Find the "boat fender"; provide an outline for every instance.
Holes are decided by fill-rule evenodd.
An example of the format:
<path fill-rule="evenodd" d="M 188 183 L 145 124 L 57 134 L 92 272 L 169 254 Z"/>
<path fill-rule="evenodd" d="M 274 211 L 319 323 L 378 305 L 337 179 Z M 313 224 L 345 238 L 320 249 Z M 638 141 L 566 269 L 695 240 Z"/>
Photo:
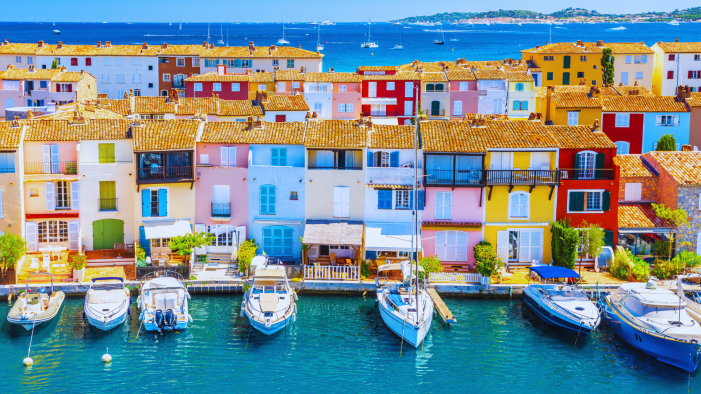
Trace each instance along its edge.
<path fill-rule="evenodd" d="M 376 287 L 379 287 L 379 282 L 377 276 L 375 279 L 375 283 Z"/>
<path fill-rule="evenodd" d="M 32 365 L 33 364 L 33 360 L 29 357 L 28 357 L 23 360 L 23 364 L 28 367 Z"/>
<path fill-rule="evenodd" d="M 142 298 L 140 294 L 137 298 L 137 305 L 140 309 L 141 307 L 141 302 Z"/>
<path fill-rule="evenodd" d="M 292 317 L 292 321 L 295 322 L 296 322 L 296 313 L 293 313 Z"/>
<path fill-rule="evenodd" d="M 245 311 L 245 301 L 242 301 L 240 313 L 240 317 L 244 317 Z"/>
<path fill-rule="evenodd" d="M 193 321 L 193 319 L 189 313 L 187 316 L 189 322 L 192 323 Z"/>
<path fill-rule="evenodd" d="M 375 303 L 375 304 L 376 309 L 379 305 L 379 302 L 376 298 Z"/>
<path fill-rule="evenodd" d="M 108 352 L 109 352 L 109 348 L 107 348 L 107 351 L 101 358 L 101 361 L 105 363 L 109 363 L 112 361 L 112 357 Z"/>
<path fill-rule="evenodd" d="M 437 314 L 435 310 L 433 310 L 433 319 L 435 320 L 437 318 Z"/>
<path fill-rule="evenodd" d="M 130 317 L 131 314 L 130 312 L 130 308 L 127 309 L 127 313 Z"/>
<path fill-rule="evenodd" d="M 87 318 L 86 317 L 86 314 L 84 310 L 82 314 L 83 319 Z"/>
<path fill-rule="evenodd" d="M 129 299 L 129 305 L 132 305 L 132 300 L 130 296 Z"/>
<path fill-rule="evenodd" d="M 298 300 L 297 292 L 295 292 L 297 291 L 293 292 L 294 298 L 296 300 Z"/>

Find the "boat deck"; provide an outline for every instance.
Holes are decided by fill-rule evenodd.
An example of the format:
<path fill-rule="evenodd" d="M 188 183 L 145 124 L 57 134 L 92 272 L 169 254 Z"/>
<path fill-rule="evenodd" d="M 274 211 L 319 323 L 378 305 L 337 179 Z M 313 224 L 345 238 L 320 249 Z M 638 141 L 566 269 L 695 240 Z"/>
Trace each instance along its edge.
<path fill-rule="evenodd" d="M 453 314 L 450 311 L 439 295 L 434 288 L 427 288 L 426 291 L 430 296 L 434 303 L 436 309 L 439 313 L 443 319 L 446 324 L 457 323 L 457 321 Z"/>

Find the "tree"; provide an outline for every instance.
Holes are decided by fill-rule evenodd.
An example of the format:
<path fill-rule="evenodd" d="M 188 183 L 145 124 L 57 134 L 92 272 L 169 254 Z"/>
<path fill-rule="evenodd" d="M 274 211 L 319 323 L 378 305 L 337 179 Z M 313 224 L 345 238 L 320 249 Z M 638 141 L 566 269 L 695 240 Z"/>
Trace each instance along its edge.
<path fill-rule="evenodd" d="M 614 84 L 614 64 L 615 58 L 612 54 L 612 50 L 609 48 L 603 48 L 603 54 L 601 60 L 602 76 L 603 86 L 610 86 Z"/>
<path fill-rule="evenodd" d="M 58 63 L 56 59 L 54 59 L 51 66 L 51 69 L 58 69 Z"/>
<path fill-rule="evenodd" d="M 253 239 L 249 239 L 243 243 L 240 247 L 238 251 L 238 260 L 239 272 L 243 273 L 248 271 L 253 259 L 256 255 L 257 248 L 258 246 Z"/>
<path fill-rule="evenodd" d="M 13 269 L 18 261 L 26 254 L 28 250 L 26 241 L 21 236 L 6 232 L 6 233 L 0 236 L 0 283 L 6 283 L 6 279 L 7 271 Z"/>
<path fill-rule="evenodd" d="M 672 245 L 674 245 L 675 237 L 675 233 L 673 230 L 681 226 L 689 226 L 688 215 L 685 210 L 680 208 L 675 210 L 668 208 L 663 204 L 658 204 L 652 203 L 652 206 L 657 216 L 665 222 L 670 229 L 669 237 L 671 242 L 668 251 L 668 264 L 671 260 Z"/>
<path fill-rule="evenodd" d="M 192 254 L 195 248 L 211 245 L 215 239 L 214 235 L 204 232 L 196 232 L 191 234 L 189 233 L 182 236 L 177 236 L 172 238 L 169 244 L 170 249 L 176 251 L 181 256 Z"/>
<path fill-rule="evenodd" d="M 497 273 L 503 266 L 503 262 L 489 242 L 482 241 L 473 247 L 473 250 L 476 262 L 475 267 L 478 273 L 488 278 Z"/>
<path fill-rule="evenodd" d="M 420 259 L 418 263 L 424 270 L 427 275 L 433 272 L 440 273 L 438 272 L 443 272 L 443 267 L 436 255 L 432 255 L 428 256 L 425 256 Z"/>
<path fill-rule="evenodd" d="M 554 265 L 573 269 L 575 266 L 577 255 L 577 250 L 581 242 L 580 235 L 578 230 L 570 226 L 570 219 L 564 219 L 554 223 L 551 229 L 552 237 L 551 247 L 553 260 Z"/>
<path fill-rule="evenodd" d="M 659 140 L 657 143 L 656 151 L 676 151 L 676 141 L 674 137 L 672 135 L 668 134 L 664 134 Z"/>
<path fill-rule="evenodd" d="M 595 258 L 597 256 L 601 253 L 605 244 L 605 234 L 603 229 L 597 224 L 590 224 L 583 220 L 580 226 L 581 244 L 579 254 L 579 273 L 581 277 L 581 266 L 583 257 L 587 255 Z"/>

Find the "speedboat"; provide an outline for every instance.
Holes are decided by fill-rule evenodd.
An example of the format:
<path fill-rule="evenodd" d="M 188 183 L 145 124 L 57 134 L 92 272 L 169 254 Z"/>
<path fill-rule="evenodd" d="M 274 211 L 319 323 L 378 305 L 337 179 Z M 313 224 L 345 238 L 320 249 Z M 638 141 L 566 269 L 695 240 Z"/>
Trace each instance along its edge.
<path fill-rule="evenodd" d="M 124 285 L 124 279 L 120 277 L 101 277 L 92 279 L 90 288 L 86 294 L 84 306 L 84 315 L 92 326 L 102 330 L 107 331 L 117 326 L 125 321 L 127 315 L 130 314 L 129 306 L 131 302 L 129 290 Z M 119 283 L 103 283 L 107 281 L 119 281 Z"/>
<path fill-rule="evenodd" d="M 188 312 L 188 300 L 190 296 L 186 288 L 178 279 L 169 277 L 158 277 L 145 282 L 141 288 L 141 293 L 137 300 L 137 304 L 141 310 L 139 319 L 143 322 L 145 330 L 151 332 L 156 332 L 183 330 L 187 328 L 188 321 L 192 323 L 192 318 Z"/>
<path fill-rule="evenodd" d="M 368 24 L 368 28 L 367 39 L 365 42 L 361 43 L 361 48 L 367 48 L 365 49 L 372 48 L 378 48 L 378 44 L 376 42 L 372 41 L 371 40 L 371 32 L 370 28 L 371 24 L 369 20 Z"/>
<path fill-rule="evenodd" d="M 60 35 L 61 34 L 60 30 L 54 30 L 53 29 L 52 34 L 56 35 Z"/>
<path fill-rule="evenodd" d="M 602 315 L 604 322 L 618 335 L 630 345 L 665 363 L 672 365 L 690 373 L 694 372 L 698 366 L 701 349 L 699 342 L 701 338 L 701 327 L 698 322 L 691 318 L 686 308 L 687 303 L 670 290 L 658 288 L 654 280 L 646 283 L 624 283 L 610 295 L 600 299 L 599 304 L 603 310 Z"/>
<path fill-rule="evenodd" d="M 246 316 L 252 327 L 264 334 L 271 335 L 285 328 L 291 322 L 295 322 L 297 309 L 295 301 L 298 297 L 288 284 L 284 265 L 263 265 L 255 269 L 252 285 L 245 294 L 241 307 L 241 317 Z"/>
<path fill-rule="evenodd" d="M 526 305 L 543 320 L 550 325 L 581 336 L 586 336 L 591 331 L 596 329 L 600 322 L 600 311 L 592 302 L 584 291 L 576 285 L 548 283 L 541 284 L 530 284 L 524 289 L 523 298 Z M 531 277 L 537 276 L 544 280 L 564 278 L 574 278 L 579 279 L 580 277 L 575 271 L 565 267 L 549 266 L 536 266 L 530 268 Z"/>
<path fill-rule="evenodd" d="M 65 294 L 61 291 L 54 292 L 52 274 L 47 271 L 42 273 L 29 273 L 27 280 L 25 290 L 18 298 L 8 314 L 7 319 L 9 323 L 21 326 L 28 331 L 32 330 L 36 326 L 51 320 L 57 315 L 65 298 Z M 30 289 L 29 283 L 32 276 L 40 276 L 43 275 L 49 275 L 51 279 L 51 283 L 49 287 L 40 287 L 35 293 Z"/>
<path fill-rule="evenodd" d="M 693 274 L 689 275 L 680 275 L 677 280 L 677 294 L 686 304 L 686 310 L 690 317 L 691 317 L 698 322 L 701 323 L 701 275 L 697 274 Z"/>
<path fill-rule="evenodd" d="M 412 267 L 410 261 L 405 261 L 398 263 L 381 265 L 378 269 L 378 275 L 376 279 L 377 291 L 377 299 L 376 303 L 379 308 L 381 316 L 386 326 L 403 340 L 416 348 L 422 343 L 431 326 L 433 318 L 434 303 L 424 287 L 417 287 L 416 282 L 412 283 L 411 275 Z M 392 271 L 401 271 L 403 282 L 399 283 L 391 281 L 385 276 L 380 284 L 380 273 L 387 273 Z M 418 265 L 418 272 L 424 272 L 423 268 Z"/>

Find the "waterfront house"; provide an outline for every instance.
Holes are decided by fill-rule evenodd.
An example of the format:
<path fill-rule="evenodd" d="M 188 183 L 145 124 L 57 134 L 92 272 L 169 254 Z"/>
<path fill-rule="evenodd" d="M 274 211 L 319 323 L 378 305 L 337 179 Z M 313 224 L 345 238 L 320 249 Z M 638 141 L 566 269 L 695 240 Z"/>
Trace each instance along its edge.
<path fill-rule="evenodd" d="M 506 112 L 510 118 L 528 118 L 531 113 L 535 112 L 535 82 L 529 71 L 510 71 L 508 74 L 508 84 L 507 105 Z"/>
<path fill-rule="evenodd" d="M 282 95 L 268 96 L 264 90 L 258 93 L 255 104 L 262 107 L 268 121 L 283 122 L 303 122 L 305 119 L 310 109 L 302 94 L 295 94 L 290 96 Z"/>
<path fill-rule="evenodd" d="M 280 47 L 275 45 L 267 46 L 255 46 L 253 41 L 250 41 L 248 46 L 226 47 L 218 47 L 211 43 L 203 43 L 207 48 L 200 53 L 201 62 L 200 74 L 204 74 L 215 70 L 217 65 L 226 64 L 232 72 L 241 73 L 249 70 L 256 73 L 263 72 L 271 72 L 277 67 L 281 70 L 298 70 L 302 67 L 311 72 L 322 72 L 323 53 L 315 52 L 301 49 L 301 46 L 295 47 Z"/>
<path fill-rule="evenodd" d="M 186 97 L 186 85 L 184 81 L 188 76 L 200 74 L 200 55 L 206 48 L 201 45 L 171 45 L 163 42 L 157 56 L 158 68 L 158 88 L 160 96 L 168 96 L 172 89 L 176 89 L 179 96 Z"/>
<path fill-rule="evenodd" d="M 258 92 L 265 92 L 269 96 L 275 96 L 277 87 L 275 83 L 275 76 L 274 72 L 260 72 L 256 73 L 250 74 L 249 79 L 249 90 L 248 92 L 249 96 L 249 100 L 254 100 L 258 97 Z"/>
<path fill-rule="evenodd" d="M 675 97 L 643 96 L 628 96 L 626 97 L 609 97 L 602 101 L 602 130 L 618 147 L 619 154 L 636 154 L 648 152 L 656 149 L 657 141 L 665 134 L 671 134 L 677 142 L 677 151 L 683 145 L 689 143 L 690 115 L 685 103 L 677 101 Z"/>
<path fill-rule="evenodd" d="M 421 100 L 422 110 L 425 116 L 429 119 L 449 119 L 451 115 L 450 108 L 451 101 L 450 94 L 449 82 L 444 70 L 434 72 L 422 71 L 419 72 L 421 80 Z"/>
<path fill-rule="evenodd" d="M 26 123 L 18 121 L 0 122 L 0 228 L 3 233 L 8 232 L 24 236 L 24 201 L 23 176 L 21 172 L 23 160 L 23 135 Z"/>
<path fill-rule="evenodd" d="M 469 70 L 451 68 L 445 71 L 445 75 L 449 81 L 450 99 L 449 109 L 451 119 L 460 120 L 466 114 L 472 113 L 474 114 L 478 113 L 478 96 L 477 81 L 473 73 Z"/>
<path fill-rule="evenodd" d="M 504 66 L 493 67 L 491 66 L 480 67 L 472 67 L 471 71 L 475 76 L 478 86 L 478 114 L 506 114 L 507 99 L 506 95 L 507 91 L 507 75 L 504 71 Z"/>
<path fill-rule="evenodd" d="M 420 98 L 419 94 L 421 87 L 421 77 L 419 73 L 413 72 L 397 71 L 397 67 L 358 67 L 358 73 L 362 78 L 362 116 L 367 117 L 371 115 L 376 123 L 389 124 L 411 124 L 410 118 L 415 115 L 416 100 Z"/>
<path fill-rule="evenodd" d="M 521 50 L 523 60 L 537 63 L 542 73 L 541 86 L 558 85 L 577 85 L 583 79 L 594 85 L 601 85 L 600 61 L 602 53 L 602 49 L 594 43 L 578 41 L 576 43 L 566 42 L 548 44 L 529 49 Z"/>
<path fill-rule="evenodd" d="M 218 65 L 215 72 L 198 75 L 191 75 L 180 82 L 183 86 L 185 97 L 194 98 L 202 98 L 210 97 L 215 94 L 225 100 L 249 100 L 249 75 L 245 73 L 236 74 L 232 73 L 227 73 L 227 65 Z"/>
<path fill-rule="evenodd" d="M 602 49 L 610 48 L 614 57 L 614 86 L 637 86 L 644 87 L 649 90 L 653 90 L 653 76 L 655 52 L 642 42 L 636 43 L 605 43 L 598 41 L 597 46 Z"/>
<path fill-rule="evenodd" d="M 195 182 L 195 164 L 196 138 L 202 131 L 205 122 L 198 120 L 170 120 L 144 121 L 136 120 L 131 128 L 134 156 L 135 199 L 137 207 L 134 211 L 135 219 L 135 230 L 139 235 L 139 245 L 146 251 L 146 255 L 170 253 L 169 243 L 171 238 L 191 232 L 196 213 L 196 204 L 192 204 L 196 197 Z"/>
<path fill-rule="evenodd" d="M 42 41 L 38 41 L 38 43 L 12 43 L 5 39 L 4 41 L 0 41 L 0 69 L 5 69 L 11 64 L 17 68 L 27 68 L 31 65 L 36 66 L 37 54 L 43 50 L 46 44 Z"/>
<path fill-rule="evenodd" d="M 654 44 L 651 48 L 655 53 L 653 83 L 652 91 L 657 95 L 666 96 L 676 96 L 678 86 L 689 86 L 693 92 L 699 92 L 701 88 L 701 42 L 680 42 L 676 38 L 674 42 L 664 42 L 660 41 Z"/>
<path fill-rule="evenodd" d="M 308 73 L 306 83 L 330 83 L 331 94 L 330 111 L 329 119 L 357 119 L 361 116 L 362 102 L 362 95 L 361 91 L 362 85 L 362 79 L 357 73 L 334 72 L 333 67 L 328 73 Z M 312 103 L 308 97 L 309 91 L 304 95 L 311 109 L 313 107 Z M 322 116 L 318 112 L 317 116 Z"/>
<path fill-rule="evenodd" d="M 307 74 L 304 69 L 300 70 L 281 70 L 277 67 L 274 71 L 276 94 L 283 95 L 292 95 L 299 94 L 304 95 L 307 91 L 305 83 L 307 76 Z M 321 89 L 317 89 L 317 93 L 324 93 L 319 90 Z"/>
<path fill-rule="evenodd" d="M 332 119 L 334 114 L 334 102 L 333 98 L 334 94 L 334 87 L 331 77 L 333 73 L 310 73 L 306 76 L 307 80 L 304 86 L 304 97 L 310 110 L 314 114 L 320 119 Z M 345 115 L 345 104 L 344 102 L 343 114 Z M 351 102 L 351 111 L 353 108 Z M 343 119 L 349 119 L 347 117 Z"/>

